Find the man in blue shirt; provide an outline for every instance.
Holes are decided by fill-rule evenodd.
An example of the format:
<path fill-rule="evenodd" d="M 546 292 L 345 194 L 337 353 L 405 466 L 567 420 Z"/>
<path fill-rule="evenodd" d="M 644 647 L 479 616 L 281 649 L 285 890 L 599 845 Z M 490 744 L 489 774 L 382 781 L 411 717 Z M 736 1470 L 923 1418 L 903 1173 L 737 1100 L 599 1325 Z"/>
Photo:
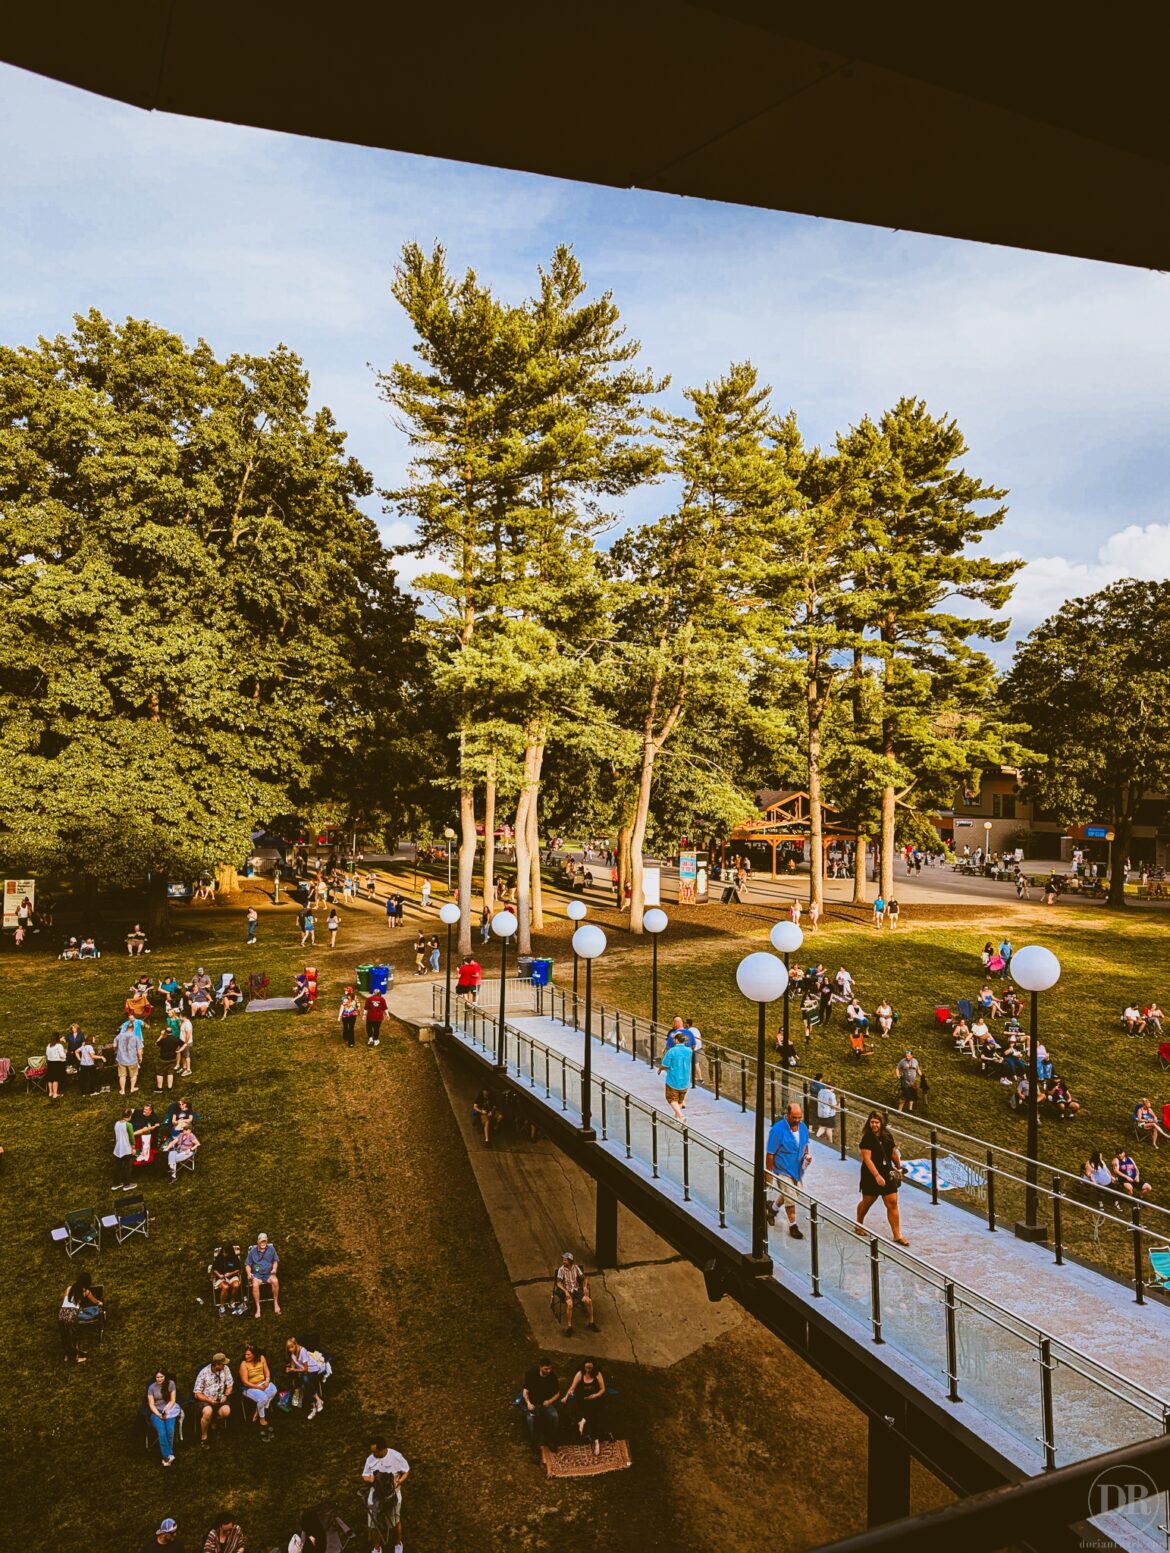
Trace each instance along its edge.
<path fill-rule="evenodd" d="M 685 1120 L 685 1104 L 688 1090 L 691 1085 L 693 1055 L 686 1038 L 687 1032 L 680 1030 L 673 1033 L 673 1042 L 660 1058 L 659 1069 L 666 1077 L 665 1097 L 678 1120 Z"/>
<path fill-rule="evenodd" d="M 772 1126 L 766 1144 L 766 1168 L 774 1178 L 776 1197 L 768 1209 L 769 1223 L 776 1223 L 778 1209 L 783 1203 L 789 1223 L 789 1235 L 798 1240 L 804 1237 L 796 1222 L 796 1205 L 794 1188 L 800 1186 L 806 1169 L 811 1160 L 808 1130 L 802 1118 L 801 1104 L 793 1103 L 788 1106 L 786 1115 Z"/>
<path fill-rule="evenodd" d="M 276 1248 L 269 1242 L 266 1233 L 260 1232 L 256 1244 L 250 1247 L 245 1258 L 245 1267 L 249 1276 L 255 1305 L 255 1317 L 259 1319 L 262 1286 L 266 1284 L 272 1288 L 274 1313 L 280 1314 L 279 1297 L 279 1282 L 276 1275 L 279 1260 Z"/>

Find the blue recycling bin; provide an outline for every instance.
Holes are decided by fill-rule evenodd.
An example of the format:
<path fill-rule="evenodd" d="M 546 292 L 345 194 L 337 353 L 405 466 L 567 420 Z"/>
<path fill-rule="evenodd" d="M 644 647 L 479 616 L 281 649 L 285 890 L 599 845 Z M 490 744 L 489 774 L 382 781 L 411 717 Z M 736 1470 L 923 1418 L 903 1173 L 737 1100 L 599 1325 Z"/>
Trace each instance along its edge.
<path fill-rule="evenodd" d="M 531 976 L 532 984 L 537 987 L 545 987 L 551 984 L 553 966 L 553 960 L 545 958 L 537 958 L 532 961 Z"/>
<path fill-rule="evenodd" d="M 371 965 L 369 969 L 369 991 L 384 994 L 388 991 L 390 979 L 390 967 L 383 965 Z"/>

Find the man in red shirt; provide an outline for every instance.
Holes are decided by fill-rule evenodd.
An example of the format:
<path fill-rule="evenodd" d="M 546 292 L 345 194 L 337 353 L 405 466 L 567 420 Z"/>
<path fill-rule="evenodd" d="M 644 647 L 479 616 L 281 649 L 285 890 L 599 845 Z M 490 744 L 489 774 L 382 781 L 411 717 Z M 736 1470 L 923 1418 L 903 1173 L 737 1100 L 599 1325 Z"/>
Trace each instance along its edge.
<path fill-rule="evenodd" d="M 472 956 L 465 956 L 459 968 L 456 989 L 457 995 L 463 996 L 467 1005 L 474 1005 L 482 979 L 482 967 Z"/>
<path fill-rule="evenodd" d="M 380 1044 L 380 1030 L 387 1011 L 387 1004 L 381 992 L 375 992 L 367 996 L 364 1009 L 367 1034 L 367 1046 L 376 1047 Z"/>

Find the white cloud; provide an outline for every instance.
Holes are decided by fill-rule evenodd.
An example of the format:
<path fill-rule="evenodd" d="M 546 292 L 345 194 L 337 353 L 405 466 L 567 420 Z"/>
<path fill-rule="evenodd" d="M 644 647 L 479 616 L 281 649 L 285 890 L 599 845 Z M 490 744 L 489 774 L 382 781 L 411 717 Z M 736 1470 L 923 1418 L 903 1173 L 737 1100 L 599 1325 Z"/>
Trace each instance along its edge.
<path fill-rule="evenodd" d="M 1095 560 L 1075 563 L 1060 555 L 1041 556 L 1030 561 L 1018 573 L 1011 608 L 1014 637 L 1021 637 L 1057 610 L 1066 600 L 1091 594 L 1125 578 L 1154 581 L 1170 578 L 1170 523 L 1132 524 L 1110 535 L 1098 549 Z M 1020 559 L 1018 553 L 1000 558 Z"/>

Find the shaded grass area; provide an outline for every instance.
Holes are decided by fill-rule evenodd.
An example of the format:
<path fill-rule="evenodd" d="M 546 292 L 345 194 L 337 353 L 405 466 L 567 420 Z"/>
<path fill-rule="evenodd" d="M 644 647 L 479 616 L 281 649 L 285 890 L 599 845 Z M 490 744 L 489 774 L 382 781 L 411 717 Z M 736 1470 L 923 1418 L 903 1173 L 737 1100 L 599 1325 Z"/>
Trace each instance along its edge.
<path fill-rule="evenodd" d="M 0 1116 L 7 1226 L 0 1254 L 9 1400 L 0 1417 L 0 1459 L 6 1464 L 4 1543 L 35 1548 L 73 1545 L 81 1526 L 94 1553 L 137 1547 L 166 1514 L 177 1517 L 189 1547 L 197 1545 L 222 1504 L 234 1509 L 255 1548 L 284 1544 L 302 1507 L 333 1497 L 354 1524 L 362 1525 L 359 1473 L 370 1429 L 382 1428 L 413 1464 L 405 1522 L 415 1547 L 551 1547 L 635 1546 L 673 1514 L 652 1474 L 626 1472 L 584 1496 L 576 1484 L 547 1484 L 518 1447 L 509 1403 L 533 1352 L 430 1053 L 395 1026 L 378 1051 L 343 1049 L 334 1017 L 340 987 L 386 938 L 378 916 L 347 912 L 339 951 L 316 950 L 322 993 L 317 1014 L 236 1016 L 225 1023 L 197 1022 L 194 1075 L 186 1087 L 200 1116 L 198 1169 L 174 1185 L 162 1174 L 142 1186 L 155 1216 L 150 1241 L 105 1239 L 100 1259 L 69 1262 L 47 1234 L 68 1208 L 111 1206 L 110 1165 L 119 1096 L 4 1097 Z M 318 1421 L 276 1414 L 277 1440 L 266 1446 L 235 1417 L 227 1438 L 201 1454 L 192 1417 L 175 1467 L 164 1471 L 143 1445 L 135 1410 L 156 1364 L 174 1370 L 183 1389 L 218 1346 L 237 1364 L 245 1340 L 260 1340 L 276 1371 L 287 1335 L 324 1346 L 337 1370 Z M 74 1017 L 103 1036 L 115 1027 L 133 966 L 123 955 L 88 966 L 64 965 L 35 953 L 8 957 L 0 1005 L 0 1052 L 20 1060 Z M 264 914 L 259 947 L 245 952 L 241 911 L 181 915 L 176 943 L 145 961 L 151 973 L 265 969 L 279 991 L 302 961 L 288 912 Z M 246 1244 L 267 1230 L 281 1253 L 285 1318 L 217 1318 L 204 1275 L 212 1246 L 226 1236 Z M 80 1369 L 62 1363 L 54 1314 L 69 1275 L 83 1265 L 105 1285 L 109 1316 L 105 1342 Z M 405 933 L 392 956 L 403 971 L 410 953 Z M 156 1068 L 149 1036 L 145 1081 Z"/>

